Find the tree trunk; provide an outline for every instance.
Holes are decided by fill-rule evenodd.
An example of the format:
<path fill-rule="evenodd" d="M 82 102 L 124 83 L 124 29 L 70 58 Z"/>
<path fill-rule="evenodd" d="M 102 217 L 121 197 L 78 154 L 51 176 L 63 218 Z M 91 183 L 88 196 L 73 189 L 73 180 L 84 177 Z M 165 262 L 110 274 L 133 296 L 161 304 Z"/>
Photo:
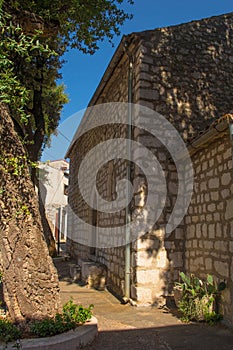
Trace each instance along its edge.
<path fill-rule="evenodd" d="M 8 308 L 10 316 L 13 321 L 22 321 L 28 319 L 37 319 L 49 316 L 54 316 L 60 307 L 59 285 L 57 273 L 50 256 L 43 235 L 37 199 L 36 194 L 30 176 L 25 155 L 25 151 L 14 129 L 13 123 L 7 109 L 1 105 L 0 108 L 0 147 L 1 151 L 0 158 L 0 214 L 1 219 L 0 228 L 0 240 L 1 262 L 3 277 L 3 282 L 4 298 Z"/>
<path fill-rule="evenodd" d="M 32 113 L 34 117 L 36 130 L 33 136 L 33 142 L 26 145 L 27 150 L 29 155 L 30 161 L 34 162 L 38 162 L 40 152 L 43 144 L 45 133 L 45 121 L 44 117 L 42 104 L 43 74 L 43 68 L 45 63 L 41 57 L 37 57 L 37 75 L 36 80 L 39 85 L 38 89 L 34 89 L 33 96 L 33 108 Z M 39 206 L 39 210 L 41 217 L 41 221 L 44 235 L 49 251 L 51 257 L 57 256 L 56 248 L 56 244 L 50 227 L 46 216 L 44 204 L 41 198 L 39 182 L 37 176 L 37 172 L 35 168 L 31 168 L 31 178 L 34 185 L 38 187 Z"/>
<path fill-rule="evenodd" d="M 55 239 L 54 239 L 51 228 L 48 221 L 45 210 L 45 207 L 42 199 L 41 196 L 39 187 L 38 186 L 39 205 L 39 210 L 41 218 L 41 221 L 43 229 L 44 236 L 47 244 L 50 256 L 53 257 L 57 256 L 57 252 Z"/>

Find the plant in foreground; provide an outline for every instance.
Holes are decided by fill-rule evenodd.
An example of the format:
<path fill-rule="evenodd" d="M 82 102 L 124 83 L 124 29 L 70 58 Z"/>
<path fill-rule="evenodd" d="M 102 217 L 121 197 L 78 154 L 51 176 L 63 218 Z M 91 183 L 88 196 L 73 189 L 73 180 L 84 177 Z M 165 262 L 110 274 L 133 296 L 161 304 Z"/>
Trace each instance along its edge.
<path fill-rule="evenodd" d="M 24 325 L 14 325 L 10 320 L 6 319 L 0 319 L 0 340 L 6 344 L 6 349 L 8 343 L 13 341 L 17 341 L 23 337 L 23 330 L 26 330 L 28 336 L 44 337 L 51 336 L 65 332 L 75 328 L 90 320 L 92 316 L 92 310 L 94 306 L 92 304 L 86 308 L 81 305 L 77 305 L 70 299 L 63 307 L 62 312 L 57 314 L 54 318 L 48 318 L 40 320 L 33 321 L 29 323 L 29 331 Z M 16 343 L 15 347 L 17 348 L 19 343 Z M 20 326 L 23 328 L 20 330 Z"/>
<path fill-rule="evenodd" d="M 207 275 L 207 278 L 204 280 L 198 278 L 192 274 L 188 276 L 181 272 L 180 275 L 182 282 L 176 283 L 175 288 L 181 291 L 181 298 L 178 304 L 178 308 L 181 312 L 183 316 L 182 319 L 187 322 L 192 320 L 208 322 L 210 324 L 214 324 L 223 317 L 218 313 L 217 308 L 217 303 L 219 300 L 221 292 L 226 288 L 225 282 L 221 282 L 218 286 L 214 281 L 212 275 Z"/>
<path fill-rule="evenodd" d="M 49 318 L 41 320 L 35 321 L 31 324 L 30 330 L 32 334 L 41 337 L 51 336 L 62 333 L 75 328 L 80 325 L 91 319 L 92 315 L 92 310 L 94 306 L 91 304 L 89 307 L 85 308 L 81 305 L 77 305 L 70 299 L 63 307 L 62 313 L 57 314 L 54 318 Z"/>
<path fill-rule="evenodd" d="M 0 341 L 7 343 L 18 339 L 21 338 L 21 332 L 18 327 L 10 322 L 9 320 L 5 319 L 0 319 Z"/>

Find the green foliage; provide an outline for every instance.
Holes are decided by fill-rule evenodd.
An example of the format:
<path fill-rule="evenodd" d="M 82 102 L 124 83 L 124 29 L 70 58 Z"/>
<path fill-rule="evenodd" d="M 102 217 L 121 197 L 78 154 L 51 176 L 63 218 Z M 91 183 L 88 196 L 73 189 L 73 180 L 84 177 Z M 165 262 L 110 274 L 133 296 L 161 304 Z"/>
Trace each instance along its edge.
<path fill-rule="evenodd" d="M 52 53 L 49 49 L 38 42 L 39 32 L 31 37 L 25 35 L 20 27 L 13 25 L 11 17 L 0 9 L 0 84 L 0 96 L 1 102 L 5 103 L 10 106 L 15 118 L 22 123 L 26 124 L 30 115 L 26 115 L 25 106 L 29 100 L 29 89 L 20 80 L 15 64 L 21 60 L 25 64 L 32 64 L 33 57 L 35 53 L 35 50 L 51 55 Z"/>
<path fill-rule="evenodd" d="M 78 324 L 81 324 L 90 319 L 92 315 L 93 304 L 91 304 L 88 308 L 84 308 L 82 305 L 78 305 L 73 302 L 73 300 L 69 300 L 63 307 L 63 315 L 68 319 L 70 319 L 74 321 Z"/>
<path fill-rule="evenodd" d="M 37 321 L 32 324 L 30 329 L 32 334 L 37 336 L 40 337 L 46 337 L 51 336 L 62 333 L 75 328 L 77 326 L 75 322 L 74 321 L 65 319 L 62 314 L 57 314 L 54 319 L 48 318 L 49 319 L 44 319 L 40 321 Z"/>
<path fill-rule="evenodd" d="M 114 34 L 119 35 L 121 26 L 125 20 L 132 18 L 133 17 L 120 8 L 124 0 L 65 0 L 61 2 L 60 0 L 46 0 L 42 1 L 32 0 L 8 0 L 8 9 L 13 8 L 19 12 L 29 11 L 43 18 L 47 28 L 48 32 L 52 33 L 56 36 L 61 38 L 61 45 L 65 50 L 67 47 L 76 48 L 86 53 L 92 54 L 99 48 L 98 43 L 99 41 L 103 41 L 105 37 L 111 42 L 113 38 Z M 133 4 L 133 0 L 127 0 L 128 4 Z"/>
<path fill-rule="evenodd" d="M 58 125 L 60 114 L 62 107 L 68 100 L 65 94 L 63 85 L 57 85 L 56 81 L 59 77 L 60 60 L 59 53 L 54 50 L 54 45 L 49 46 L 47 42 L 41 38 L 42 32 L 37 30 L 32 34 L 25 34 L 23 30 L 19 25 L 14 23 L 10 15 L 0 9 L 0 101 L 8 105 L 19 135 L 22 140 L 31 161 L 37 161 L 43 144 L 45 144 Z"/>
<path fill-rule="evenodd" d="M 17 203 L 19 204 L 19 208 L 15 213 L 16 218 L 18 216 L 28 216 L 30 215 L 30 211 L 28 206 L 27 205 L 22 203 Z"/>
<path fill-rule="evenodd" d="M 3 176 L 3 174 L 8 174 L 16 178 L 16 179 L 22 177 L 26 177 L 26 174 L 29 176 L 27 171 L 29 167 L 32 168 L 37 168 L 38 164 L 29 160 L 27 156 L 16 156 L 18 157 L 10 156 L 0 156 L 0 172 Z M 30 215 L 29 204 L 25 203 L 25 199 L 23 199 L 20 197 L 17 198 L 12 196 L 11 201 L 11 205 L 15 204 L 14 205 L 13 216 L 17 217 L 22 216 L 24 217 Z M 4 195 L 6 191 L 6 188 L 0 188 L 0 195 L 4 199 Z"/>
<path fill-rule="evenodd" d="M 175 288 L 181 290 L 182 294 L 181 300 L 178 305 L 179 309 L 183 316 L 183 320 L 187 322 L 191 320 L 203 321 L 203 320 L 211 324 L 216 322 L 221 319 L 221 315 L 215 312 L 216 301 L 219 296 L 221 292 L 226 286 L 224 282 L 223 282 L 218 285 L 214 282 L 212 275 L 207 275 L 206 280 L 202 280 L 198 278 L 192 274 L 188 276 L 181 272 L 180 275 L 182 282 L 176 284 Z"/>
<path fill-rule="evenodd" d="M 214 325 L 218 322 L 222 320 L 222 315 L 214 311 L 210 312 L 205 313 L 205 321 L 210 325 Z"/>
<path fill-rule="evenodd" d="M 8 320 L 6 319 L 0 319 L 0 340 L 6 343 L 16 340 L 20 338 L 21 338 L 21 331 L 13 324 Z"/>
<path fill-rule="evenodd" d="M 68 48 L 75 48 L 87 53 L 93 54 L 98 48 L 98 42 L 103 41 L 106 36 L 111 43 L 114 34 L 119 34 L 119 29 L 123 22 L 132 17 L 120 8 L 123 0 L 69 0 L 45 0 L 41 1 L 33 0 L 2 0 L 4 12 L 0 12 L 0 90 L 1 100 L 8 104 L 12 112 L 11 114 L 17 127 L 20 137 L 24 140 L 24 144 L 31 161 L 39 161 L 43 148 L 47 145 L 59 122 L 62 107 L 68 100 L 62 84 L 58 85 L 57 82 L 61 76 L 59 71 L 63 63 L 62 56 Z M 131 5 L 133 0 L 127 0 Z"/>
<path fill-rule="evenodd" d="M 61 314 L 58 314 L 53 318 L 44 319 L 40 321 L 33 322 L 30 329 L 33 334 L 40 337 L 44 337 L 51 336 L 62 333 L 75 328 L 80 325 L 91 319 L 92 315 L 92 311 L 93 305 L 91 305 L 87 308 L 85 308 L 81 305 L 74 304 L 72 299 L 63 306 L 63 310 Z"/>
<path fill-rule="evenodd" d="M 86 308 L 81 305 L 77 305 L 70 299 L 63 307 L 62 313 L 58 313 L 54 318 L 48 318 L 32 322 L 30 326 L 30 332 L 33 336 L 42 337 L 52 336 L 58 334 L 62 333 L 75 328 L 80 325 L 91 319 L 92 315 L 92 310 L 94 306 L 92 305 Z M 7 319 L 0 319 L 0 341 L 7 343 L 21 338 L 23 334 L 21 330 L 17 326 L 13 324 Z M 0 276 L 2 279 L 2 275 L 0 272 Z"/>
<path fill-rule="evenodd" d="M 10 173 L 13 175 L 18 176 L 22 176 L 24 173 L 25 167 L 26 169 L 29 165 L 32 168 L 36 168 L 38 163 L 32 162 L 25 156 L 21 156 L 13 157 L 14 156 L 8 157 L 4 157 L 0 156 L 1 168 L 1 170 L 5 172 L 6 173 Z"/>

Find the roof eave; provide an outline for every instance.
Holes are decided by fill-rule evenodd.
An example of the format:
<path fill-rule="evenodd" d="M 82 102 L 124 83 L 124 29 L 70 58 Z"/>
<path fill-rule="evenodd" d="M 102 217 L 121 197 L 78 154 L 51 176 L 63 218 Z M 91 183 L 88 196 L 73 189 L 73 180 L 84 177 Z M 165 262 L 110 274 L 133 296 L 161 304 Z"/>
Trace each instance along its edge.
<path fill-rule="evenodd" d="M 187 147 L 190 155 L 192 155 L 198 151 L 199 150 L 206 147 L 210 142 L 220 137 L 222 133 L 226 132 L 226 131 L 229 127 L 229 122 L 227 119 L 223 119 L 216 123 L 215 123 L 209 127 L 209 129 L 201 135 L 195 138 Z"/>
<path fill-rule="evenodd" d="M 128 35 L 123 35 L 123 36 L 114 54 L 103 75 L 101 80 L 96 89 L 91 99 L 88 104 L 88 107 L 94 106 L 98 100 L 107 83 L 119 61 L 120 61 L 123 56 L 125 52 L 125 44 L 127 41 L 129 45 L 137 35 L 136 33 L 132 33 Z M 65 158 L 69 158 L 69 157 L 76 142 L 75 135 L 65 155 Z M 85 115 L 85 113 L 83 117 L 84 119 Z M 76 135 L 77 131 L 75 134 Z"/>

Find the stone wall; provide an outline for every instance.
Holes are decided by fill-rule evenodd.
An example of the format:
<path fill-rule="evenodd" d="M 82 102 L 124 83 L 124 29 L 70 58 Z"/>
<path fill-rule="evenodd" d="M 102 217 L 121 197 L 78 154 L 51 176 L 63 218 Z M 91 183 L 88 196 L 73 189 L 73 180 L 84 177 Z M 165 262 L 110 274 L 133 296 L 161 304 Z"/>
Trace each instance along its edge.
<path fill-rule="evenodd" d="M 124 296 L 124 269 L 125 271 L 124 247 L 106 248 L 91 247 L 92 243 L 105 247 L 105 239 L 107 247 L 109 237 L 101 236 L 102 242 L 93 242 L 85 241 L 86 235 L 79 222 L 78 217 L 93 225 L 93 217 L 95 210 L 87 205 L 82 197 L 77 180 L 76 182 L 79 167 L 82 160 L 85 156 L 87 152 L 97 144 L 104 141 L 110 137 L 124 136 L 125 133 L 120 126 L 110 127 L 102 127 L 90 132 L 88 136 L 86 133 L 82 141 L 78 143 L 79 146 L 77 152 L 82 157 L 75 157 L 76 152 L 76 148 L 73 149 L 71 156 L 71 162 L 70 175 L 71 179 L 69 188 L 70 194 L 69 198 L 70 212 L 69 218 L 73 217 L 73 219 L 69 219 L 68 230 L 68 240 L 67 247 L 72 257 L 76 259 L 78 264 L 79 259 L 90 259 L 105 265 L 107 269 L 107 286 L 119 295 Z M 116 184 L 126 176 L 126 164 L 125 160 L 115 160 L 107 163 L 98 173 L 96 185 L 99 193 L 102 198 L 109 201 L 115 199 Z M 105 213 L 100 207 L 96 214 L 95 223 L 96 227 L 96 237 L 98 237 L 98 227 L 115 227 L 125 224 L 125 209 L 118 212 L 117 215 Z"/>
<path fill-rule="evenodd" d="M 232 42 L 233 26 L 233 14 L 229 14 L 166 28 L 157 29 L 153 31 L 146 31 L 138 34 L 141 40 L 140 45 L 140 66 L 134 68 L 137 72 L 135 101 L 160 113 L 168 119 L 176 128 L 187 143 L 207 127 L 212 120 L 232 110 L 233 84 L 233 72 L 232 68 L 233 58 Z M 177 280 L 179 271 L 184 268 L 185 260 L 185 243 L 184 238 L 186 233 L 185 222 L 181 223 L 177 229 L 167 238 L 163 238 L 165 226 L 175 201 L 177 193 L 177 175 L 169 156 L 160 144 L 141 129 L 138 134 L 138 141 L 147 146 L 158 158 L 166 175 L 166 179 L 168 191 L 166 206 L 154 229 L 148 236 L 149 240 L 138 240 L 133 252 L 133 263 L 136 255 L 136 268 L 132 290 L 132 296 L 143 303 L 158 303 L 160 295 L 165 295 L 170 292 L 173 281 Z M 142 179 L 141 174 L 135 174 L 134 183 L 140 183 Z M 221 204 L 217 204 L 215 216 L 220 218 Z M 136 195 L 144 192 L 136 188 Z"/>
<path fill-rule="evenodd" d="M 226 319 L 233 324 L 233 219 L 233 174 L 231 146 L 228 129 L 226 134 L 217 140 L 213 141 L 207 146 L 196 153 L 192 157 L 195 174 L 195 182 L 192 200 L 185 220 L 186 228 L 186 237 L 185 268 L 187 272 L 195 274 L 200 277 L 206 277 L 206 274 L 212 274 L 216 282 L 226 281 L 227 287 L 223 294 L 223 311 Z"/>
<path fill-rule="evenodd" d="M 170 122 L 179 130 L 185 140 L 197 135 L 213 118 L 222 116 L 232 110 L 233 91 L 232 87 L 233 77 L 233 13 L 160 29 L 139 33 L 141 40 L 141 61 L 136 88 L 136 102 L 145 105 L 167 117 Z"/>
<path fill-rule="evenodd" d="M 161 204 L 163 209 L 161 214 L 150 231 L 136 240 L 133 245 L 132 256 L 132 264 L 134 268 L 134 274 L 133 283 L 131 289 L 131 296 L 139 303 L 144 305 L 149 304 L 157 305 L 164 302 L 164 297 L 170 293 L 173 287 L 174 281 L 178 279 L 179 271 L 183 268 L 184 262 L 184 226 L 182 222 L 169 236 L 166 232 L 166 226 L 176 201 L 178 188 L 178 176 L 175 164 L 172 161 L 169 153 L 162 144 L 148 133 L 140 131 L 138 141 L 146 147 L 150 148 L 150 150 L 157 158 L 163 170 L 166 179 L 167 195 L 165 204 L 159 201 L 157 196 L 155 200 L 155 208 L 158 209 Z M 147 185 L 145 177 L 140 169 L 136 168 L 134 172 L 134 205 L 133 207 L 135 211 L 142 210 L 147 199 L 146 192 Z M 159 193 L 160 179 L 159 173 L 154 180 L 157 191 L 156 196 Z"/>
<path fill-rule="evenodd" d="M 112 248 L 101 248 L 94 249 L 84 244 L 80 244 L 80 241 L 84 243 L 85 232 L 79 232 L 84 236 L 78 241 L 74 237 L 80 228 L 76 214 L 87 222 L 92 223 L 93 211 L 84 201 L 80 193 L 77 178 L 78 171 L 81 162 L 89 150 L 90 150 L 98 144 L 106 140 L 116 137 L 126 138 L 126 127 L 121 125 L 112 125 L 96 128 L 87 133 L 77 141 L 70 155 L 71 164 L 70 169 L 69 202 L 72 209 L 70 215 L 74 217 L 68 221 L 68 250 L 75 259 L 89 259 L 101 263 L 107 267 L 107 287 L 120 296 L 124 295 L 125 256 L 125 248 L 121 246 Z M 128 102 L 128 57 L 124 52 L 109 80 L 108 80 L 95 104 L 111 102 Z M 116 184 L 126 177 L 126 161 L 123 159 L 117 159 L 107 163 L 98 173 L 96 186 L 101 197 L 106 200 L 114 200 L 116 195 Z M 113 227 L 125 224 L 125 208 L 115 215 L 111 215 L 100 211 L 96 213 L 97 236 L 98 234 L 98 227 Z M 137 50 L 137 47 L 132 45 L 131 50 Z M 136 77 L 134 77 L 134 87 Z"/>
<path fill-rule="evenodd" d="M 133 102 L 150 108 L 164 115 L 176 128 L 186 142 L 208 126 L 212 120 L 232 110 L 233 90 L 233 72 L 232 68 L 233 56 L 233 15 L 229 14 L 191 23 L 134 34 L 128 37 L 130 43 L 129 50 L 134 58 L 133 67 Z M 168 193 L 166 204 L 161 216 L 152 230 L 132 244 L 131 251 L 131 297 L 143 304 L 158 304 L 161 296 L 170 293 L 174 280 L 178 279 L 178 273 L 185 268 L 185 235 L 187 222 L 182 222 L 179 226 L 169 237 L 165 237 L 165 227 L 177 197 L 177 171 L 165 147 L 143 130 L 133 129 L 134 139 L 148 147 L 158 158 L 166 177 Z M 73 147 L 70 153 L 71 164 L 69 201 L 74 210 L 83 218 L 89 222 L 93 214 L 79 194 L 77 176 L 79 165 L 87 151 L 106 139 L 119 136 L 126 137 L 125 129 L 111 127 L 106 129 L 96 130 L 84 135 Z M 128 102 L 128 57 L 120 45 L 91 101 L 96 105 L 107 102 Z M 73 240 L 71 246 L 74 255 L 93 259 L 107 265 L 109 286 L 118 294 L 124 295 L 124 248 L 98 249 L 93 252 L 85 244 L 85 233 L 81 232 L 84 240 L 81 245 Z M 118 160 L 113 164 L 115 176 L 111 175 L 112 163 L 107 164 L 98 174 L 97 185 L 100 195 L 109 200 L 114 199 L 114 190 L 116 182 L 125 177 L 126 163 Z M 147 196 L 146 189 L 146 180 L 140 169 L 134 166 L 132 170 L 134 193 L 132 208 L 141 211 Z M 101 213 L 97 214 L 98 225 L 104 227 L 125 223 L 124 210 L 119 215 L 111 216 Z M 218 203 L 214 209 L 213 203 L 209 203 L 208 210 L 216 210 L 216 213 L 212 212 L 212 216 L 220 217 L 224 209 Z M 72 239 L 72 232 L 77 231 L 75 220 L 70 224 L 69 237 Z"/>

